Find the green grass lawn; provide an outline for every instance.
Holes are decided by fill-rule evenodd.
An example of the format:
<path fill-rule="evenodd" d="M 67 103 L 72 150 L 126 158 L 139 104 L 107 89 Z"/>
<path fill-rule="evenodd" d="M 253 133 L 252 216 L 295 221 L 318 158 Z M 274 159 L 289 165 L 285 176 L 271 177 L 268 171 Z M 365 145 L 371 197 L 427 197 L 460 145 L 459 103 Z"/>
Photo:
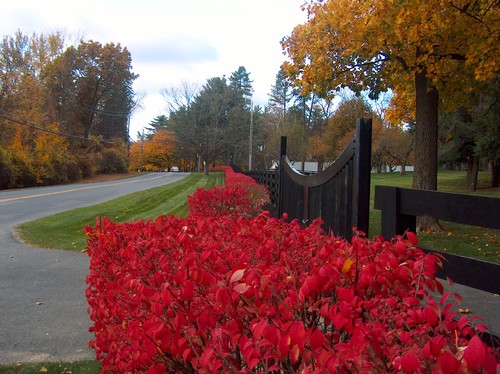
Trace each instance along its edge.
<path fill-rule="evenodd" d="M 0 365 L 0 374 L 38 374 L 42 373 L 53 374 L 96 374 L 101 373 L 101 363 L 95 360 L 81 360 L 83 361 L 69 362 L 50 362 L 31 364 L 24 363 L 22 364 Z"/>
<path fill-rule="evenodd" d="M 224 173 L 210 173 L 208 177 L 201 174 L 191 174 L 184 178 L 171 184 L 135 193 L 93 206 L 76 209 L 49 216 L 23 224 L 18 229 L 20 237 L 25 241 L 37 247 L 56 249 L 75 250 L 83 250 L 86 244 L 84 229 L 86 225 L 95 225 L 96 217 L 107 217 L 117 222 L 123 222 L 142 219 L 153 219 L 162 214 L 168 215 L 187 216 L 187 196 L 192 195 L 197 188 L 207 188 L 224 183 Z"/>
<path fill-rule="evenodd" d="M 437 233 L 419 233 L 419 244 L 423 247 L 439 250 L 476 258 L 491 262 L 500 263 L 500 231 L 441 221 L 445 231 Z M 370 222 L 369 234 L 371 238 L 380 233 L 381 216 L 380 211 L 373 209 L 375 185 L 381 185 L 411 188 L 412 184 L 413 172 L 402 175 L 398 173 L 385 173 L 383 174 L 372 174 L 371 185 Z M 438 191 L 469 194 L 465 188 L 466 173 L 458 171 L 441 171 L 438 175 Z M 478 180 L 478 190 L 472 194 L 500 197 L 500 190 L 488 188 L 490 175 L 488 172 L 480 172 Z"/>

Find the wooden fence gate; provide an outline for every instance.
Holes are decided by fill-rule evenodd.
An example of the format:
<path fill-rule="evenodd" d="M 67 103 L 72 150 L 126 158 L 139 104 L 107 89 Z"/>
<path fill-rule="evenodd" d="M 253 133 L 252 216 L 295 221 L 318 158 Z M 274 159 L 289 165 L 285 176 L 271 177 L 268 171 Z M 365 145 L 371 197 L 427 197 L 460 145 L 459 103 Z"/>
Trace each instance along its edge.
<path fill-rule="evenodd" d="M 356 128 L 356 135 L 333 164 L 320 173 L 312 175 L 305 175 L 295 170 L 286 154 L 286 137 L 281 138 L 280 162 L 278 171 L 257 172 L 250 175 L 258 182 L 267 186 L 271 194 L 271 201 L 275 207 L 278 217 L 287 212 L 290 219 L 297 219 L 306 225 L 316 218 L 321 218 L 324 222 L 324 226 L 326 231 L 350 240 L 352 236 L 354 227 L 368 234 L 369 217 L 372 123 L 371 119 L 357 119 Z"/>

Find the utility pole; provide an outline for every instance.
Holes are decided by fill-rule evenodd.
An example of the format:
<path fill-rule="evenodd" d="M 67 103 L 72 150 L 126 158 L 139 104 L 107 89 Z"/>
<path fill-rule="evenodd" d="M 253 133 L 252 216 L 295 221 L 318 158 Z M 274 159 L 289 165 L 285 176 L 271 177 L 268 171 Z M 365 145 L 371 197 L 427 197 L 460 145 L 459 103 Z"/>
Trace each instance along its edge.
<path fill-rule="evenodd" d="M 140 166 L 140 171 L 143 171 L 143 167 L 144 149 L 144 129 L 142 129 L 141 144 L 141 149 Z"/>
<path fill-rule="evenodd" d="M 249 143 L 249 152 L 248 167 L 248 171 L 251 171 L 252 169 L 252 158 L 253 138 L 253 102 L 251 103 L 250 118 L 250 124 Z"/>

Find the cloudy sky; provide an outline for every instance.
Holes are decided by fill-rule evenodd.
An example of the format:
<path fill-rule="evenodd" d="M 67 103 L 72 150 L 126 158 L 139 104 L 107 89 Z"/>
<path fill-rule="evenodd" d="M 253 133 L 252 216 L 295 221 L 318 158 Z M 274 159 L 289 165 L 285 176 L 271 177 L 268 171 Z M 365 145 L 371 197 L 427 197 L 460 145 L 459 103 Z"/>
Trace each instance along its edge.
<path fill-rule="evenodd" d="M 282 38 L 290 34 L 294 26 L 306 21 L 307 15 L 300 9 L 305 0 L 90 0 L 82 1 L 64 0 L 15 0 L 2 3 L 0 14 L 0 36 L 11 35 L 18 29 L 27 34 L 61 31 L 69 38 L 82 35 L 84 40 L 119 43 L 131 51 L 134 73 L 141 75 L 134 84 L 135 92 L 144 95 L 143 109 L 136 112 L 131 121 L 131 133 L 133 137 L 157 115 L 166 113 L 164 101 L 160 94 L 160 89 L 177 86 L 183 81 L 203 84 L 209 78 L 227 76 L 243 65 L 253 81 L 254 101 L 261 106 L 267 105 L 267 96 L 281 64 L 285 58 L 279 43 Z"/>

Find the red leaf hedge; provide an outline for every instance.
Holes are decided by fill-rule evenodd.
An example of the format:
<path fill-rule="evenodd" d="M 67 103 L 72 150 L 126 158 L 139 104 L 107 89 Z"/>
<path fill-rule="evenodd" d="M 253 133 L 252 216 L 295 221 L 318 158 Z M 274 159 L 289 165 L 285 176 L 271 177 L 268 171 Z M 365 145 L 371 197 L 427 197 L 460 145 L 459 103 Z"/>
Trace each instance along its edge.
<path fill-rule="evenodd" d="M 324 234 L 319 220 L 304 229 L 298 223 L 272 218 L 266 212 L 254 217 L 234 219 L 231 214 L 214 217 L 196 214 L 183 218 L 161 216 L 154 221 L 141 221 L 118 224 L 105 219 L 99 220 L 94 228 L 87 228 L 90 269 L 86 294 L 95 337 L 90 343 L 106 372 L 169 372 L 188 373 L 251 372 L 322 373 L 345 372 L 496 372 L 497 362 L 494 352 L 477 337 L 480 327 L 472 329 L 464 316 L 456 321 L 446 294 L 436 303 L 428 291 L 443 290 L 434 275 L 440 263 L 438 256 L 423 254 L 410 240 L 399 237 L 388 243 L 379 237 L 372 241 L 357 236 L 350 242 Z"/>
<path fill-rule="evenodd" d="M 222 186 L 218 186 L 211 189 L 198 189 L 193 195 L 188 197 L 188 207 L 189 215 L 194 216 L 198 216 L 219 218 L 224 216 L 228 216 L 234 219 L 241 217 L 250 218 L 262 212 L 262 207 L 270 201 L 269 193 L 265 187 L 257 184 L 253 179 L 240 173 L 236 173 L 229 167 L 220 167 L 219 169 L 224 171 L 226 183 Z"/>

